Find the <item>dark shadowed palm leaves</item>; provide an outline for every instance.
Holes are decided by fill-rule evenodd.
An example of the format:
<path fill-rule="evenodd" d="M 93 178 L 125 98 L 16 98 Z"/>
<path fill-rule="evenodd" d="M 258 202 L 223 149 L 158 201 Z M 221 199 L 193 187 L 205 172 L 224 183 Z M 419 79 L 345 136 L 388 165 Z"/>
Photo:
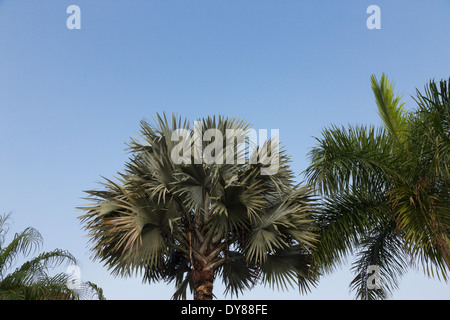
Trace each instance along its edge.
<path fill-rule="evenodd" d="M 398 281 L 410 265 L 420 264 L 430 276 L 447 279 L 449 270 L 450 184 L 450 110 L 449 87 L 447 81 L 441 81 L 439 86 L 433 82 L 428 83 L 424 94 L 417 91 L 417 109 L 408 113 L 392 85 L 383 74 L 380 82 L 372 76 L 372 87 L 380 116 L 385 126 L 379 128 L 362 126 L 345 128 L 332 127 L 323 131 L 323 137 L 318 139 L 318 145 L 310 152 L 311 164 L 305 172 L 309 182 L 317 188 L 325 198 L 324 210 L 319 223 L 322 229 L 321 240 L 316 252 L 316 261 L 326 270 L 332 270 L 346 255 L 357 252 L 353 268 L 356 276 L 351 285 L 358 298 L 367 299 L 386 298 L 398 285 Z M 369 290 L 367 269 L 371 265 L 380 267 L 380 288 Z"/>
<path fill-rule="evenodd" d="M 213 299 L 213 281 L 221 276 L 228 293 L 237 295 L 259 281 L 282 288 L 298 284 L 302 290 L 314 283 L 314 276 L 309 274 L 310 252 L 316 239 L 312 216 L 314 212 L 314 203 L 307 189 L 294 184 L 287 156 L 280 150 L 278 171 L 271 175 L 261 175 L 261 168 L 266 165 L 253 161 L 248 148 L 240 149 L 246 154 L 244 164 L 238 161 L 237 141 L 232 142 L 236 153 L 232 162 L 225 160 L 225 154 L 212 154 L 217 161 L 208 165 L 206 160 L 196 164 L 195 151 L 181 160 L 171 156 L 181 140 L 171 141 L 172 133 L 187 130 L 193 145 L 198 142 L 206 153 L 211 142 L 203 138 L 208 129 L 217 129 L 224 134 L 216 142 L 225 149 L 228 141 L 225 133 L 227 129 L 248 131 L 249 125 L 233 118 L 206 118 L 196 124 L 202 135 L 195 135 L 189 123 L 173 116 L 170 121 L 158 115 L 154 127 L 142 120 L 140 140 L 134 139 L 129 143 L 131 157 L 117 181 L 106 180 L 103 191 L 87 191 L 91 204 L 83 207 L 86 213 L 80 217 L 89 233 L 95 258 L 101 259 L 114 275 L 125 276 L 140 273 L 148 282 L 162 280 L 175 283 L 174 299 L 185 299 L 188 291 L 193 292 L 195 299 Z M 254 149 L 253 155 L 257 155 L 261 147 Z"/>

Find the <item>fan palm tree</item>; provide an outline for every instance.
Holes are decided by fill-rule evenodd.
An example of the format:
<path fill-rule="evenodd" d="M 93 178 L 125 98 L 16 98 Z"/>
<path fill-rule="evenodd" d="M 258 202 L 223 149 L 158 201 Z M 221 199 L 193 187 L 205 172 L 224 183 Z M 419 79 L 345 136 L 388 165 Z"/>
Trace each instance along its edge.
<path fill-rule="evenodd" d="M 407 111 L 399 95 L 395 94 L 393 85 L 383 73 L 380 82 L 373 75 L 371 79 L 373 92 L 383 126 L 378 128 L 373 126 L 351 126 L 347 128 L 334 126 L 324 129 L 322 139 L 317 139 L 318 145 L 309 152 L 311 163 L 304 173 L 310 185 L 314 186 L 323 197 L 323 210 L 318 222 L 321 228 L 321 240 L 315 252 L 315 262 L 329 273 L 350 254 L 355 253 L 355 260 L 352 268 L 356 275 L 350 286 L 356 293 L 357 298 L 366 299 L 387 298 L 398 285 L 398 281 L 410 266 L 420 262 L 429 275 L 447 280 L 449 269 L 450 192 L 449 188 L 450 112 L 449 88 L 446 81 L 441 81 L 439 88 L 434 81 L 429 83 L 423 95 L 417 90 L 417 111 Z M 380 285 L 371 291 L 368 285 L 369 275 L 367 271 L 372 264 L 379 267 Z"/>
<path fill-rule="evenodd" d="M 132 139 L 129 145 L 131 156 L 124 171 L 114 181 L 105 178 L 104 190 L 87 190 L 89 204 L 79 207 L 87 212 L 79 217 L 89 233 L 94 258 L 101 261 L 117 276 L 142 275 L 144 280 L 149 282 L 162 280 L 176 284 L 173 299 L 186 299 L 188 291 L 198 300 L 208 300 L 213 298 L 213 281 L 220 276 L 226 288 L 225 292 L 236 296 L 260 281 L 282 289 L 298 285 L 303 290 L 307 290 L 315 282 L 315 275 L 310 273 L 311 251 L 316 240 L 316 230 L 312 219 L 315 208 L 314 200 L 306 187 L 301 187 L 293 182 L 293 175 L 288 165 L 288 158 L 282 150 L 276 154 L 279 164 L 277 172 L 273 174 L 262 174 L 261 170 L 268 167 L 262 160 L 264 155 L 273 160 L 274 152 L 270 155 L 261 151 L 275 143 L 272 138 L 261 147 L 247 148 L 238 148 L 238 142 L 225 134 L 227 129 L 242 133 L 241 138 L 249 131 L 249 125 L 235 118 L 209 117 L 197 122 L 192 130 L 187 120 L 172 116 L 172 122 L 165 116 L 158 115 L 154 127 L 146 121 L 141 121 L 140 140 Z M 207 135 L 210 130 L 217 130 L 222 134 L 214 136 L 217 149 L 212 150 Z M 185 146 L 178 138 L 173 141 L 174 134 L 188 133 Z M 200 147 L 208 157 L 199 158 L 195 146 Z M 234 153 L 220 152 L 221 147 L 229 151 L 226 146 L 233 148 Z"/>
<path fill-rule="evenodd" d="M 68 300 L 79 299 L 85 294 L 90 293 L 95 294 L 101 299 L 103 299 L 102 289 L 90 282 L 85 283 L 80 290 L 70 289 L 67 284 L 71 279 L 66 273 L 60 273 L 50 277 L 47 269 L 56 267 L 64 263 L 76 264 L 76 259 L 67 251 L 56 249 L 52 251 L 42 253 L 32 259 L 27 261 L 13 271 L 9 273 L 16 260 L 20 254 L 27 256 L 33 251 L 39 248 L 43 240 L 41 235 L 36 229 L 29 227 L 19 233 L 16 233 L 13 239 L 10 243 L 5 245 L 6 235 L 8 231 L 6 223 L 10 215 L 0 216 L 0 300 Z"/>

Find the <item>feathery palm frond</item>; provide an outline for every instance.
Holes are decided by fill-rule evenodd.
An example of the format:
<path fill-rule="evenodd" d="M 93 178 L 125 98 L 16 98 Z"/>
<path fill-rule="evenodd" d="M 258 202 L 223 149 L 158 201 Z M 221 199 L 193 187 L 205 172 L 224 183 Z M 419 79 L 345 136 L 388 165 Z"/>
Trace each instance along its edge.
<path fill-rule="evenodd" d="M 65 263 L 76 265 L 77 262 L 74 256 L 67 251 L 58 249 L 51 251 L 41 253 L 32 259 L 25 262 L 14 270 L 10 271 L 17 259 L 19 255 L 27 256 L 39 249 L 43 241 L 41 234 L 36 229 L 29 227 L 19 233 L 15 234 L 12 240 L 9 244 L 5 245 L 5 236 L 8 230 L 5 225 L 10 215 L 0 216 L 0 262 L 0 300 L 56 300 L 79 299 L 84 295 L 90 293 L 91 289 L 82 287 L 80 290 L 72 290 L 67 284 L 70 278 L 66 273 L 59 273 L 52 276 L 48 274 L 49 270 L 57 267 Z"/>
<path fill-rule="evenodd" d="M 317 219 L 321 232 L 320 242 L 314 253 L 316 267 L 325 272 L 332 271 L 347 255 L 355 250 L 359 252 L 353 268 L 356 275 L 350 286 L 356 293 L 358 298 L 371 299 L 388 297 L 397 286 L 398 280 L 409 266 L 420 262 L 426 273 L 447 280 L 450 267 L 450 248 L 449 244 L 450 216 L 449 168 L 450 134 L 449 127 L 450 113 L 449 89 L 446 81 L 441 81 L 439 88 L 433 81 L 428 84 L 424 95 L 417 91 L 418 110 L 407 112 L 384 73 L 379 83 L 374 75 L 371 80 L 379 114 L 384 124 L 384 128 L 362 127 L 339 128 L 334 126 L 323 131 L 323 138 L 317 139 L 318 145 L 309 152 L 311 164 L 304 172 L 308 181 L 323 197 L 322 210 Z M 367 270 L 368 265 L 379 265 L 382 275 L 381 288 L 373 291 L 367 289 Z M 406 264 L 405 256 L 409 258 Z"/>

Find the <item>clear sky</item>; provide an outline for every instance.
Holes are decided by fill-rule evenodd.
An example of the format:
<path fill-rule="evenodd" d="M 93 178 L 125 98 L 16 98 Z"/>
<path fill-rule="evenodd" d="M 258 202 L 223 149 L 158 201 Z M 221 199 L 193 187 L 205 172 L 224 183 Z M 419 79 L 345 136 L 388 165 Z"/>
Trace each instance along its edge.
<path fill-rule="evenodd" d="M 0 212 L 12 212 L 12 232 L 32 225 L 41 232 L 45 242 L 42 250 L 67 249 L 81 261 L 81 280 L 98 283 L 108 299 L 169 299 L 173 291 L 172 285 L 160 284 L 142 285 L 139 277 L 129 279 L 113 278 L 99 262 L 91 261 L 86 237 L 77 218 L 82 213 L 74 207 L 85 204 L 83 190 L 99 188 L 100 176 L 113 178 L 128 158 L 124 143 L 138 132 L 140 119 L 150 119 L 157 112 L 176 113 L 193 121 L 200 117 L 216 114 L 242 117 L 258 129 L 279 129 L 281 141 L 291 156 L 293 170 L 299 174 L 308 166 L 306 155 L 323 128 L 331 124 L 380 124 L 370 86 L 370 76 L 385 73 L 395 82 L 397 91 L 403 93 L 410 109 L 415 106 L 410 96 L 432 79 L 438 80 L 450 77 L 450 0 L 415 1 L 235 0 L 135 0 L 131 1 L 69 0 L 0 0 Z M 247 299 L 353 299 L 348 286 L 352 278 L 350 264 L 326 278 L 308 295 L 300 296 L 295 289 L 283 293 L 260 286 L 242 296 Z M 408 272 L 393 299 L 450 299 L 449 284 L 426 278 L 421 270 Z M 365 11 L 369 5 L 379 5 L 381 12 L 381 29 L 368 30 L 366 22 L 370 15 Z M 81 10 L 81 29 L 68 29 L 66 8 L 75 3 Z M 215 295 L 222 299 L 223 286 L 217 281 Z"/>

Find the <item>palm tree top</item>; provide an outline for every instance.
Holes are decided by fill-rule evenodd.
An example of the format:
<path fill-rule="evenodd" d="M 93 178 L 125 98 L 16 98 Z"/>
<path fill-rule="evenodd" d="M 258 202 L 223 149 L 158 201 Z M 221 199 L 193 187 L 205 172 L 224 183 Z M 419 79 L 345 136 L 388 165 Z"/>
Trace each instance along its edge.
<path fill-rule="evenodd" d="M 284 287 L 299 283 L 305 286 L 313 279 L 308 275 L 309 251 L 316 239 L 311 217 L 314 205 L 309 190 L 294 183 L 295 177 L 288 164 L 289 159 L 280 147 L 277 153 L 262 151 L 276 143 L 272 139 L 262 145 L 239 148 L 238 141 L 250 128 L 249 124 L 236 118 L 210 117 L 202 119 L 190 126 L 188 121 L 172 116 L 171 121 L 165 116 L 157 115 L 154 126 L 142 120 L 140 135 L 128 144 L 131 156 L 116 181 L 105 179 L 104 190 L 88 190 L 90 204 L 80 208 L 86 211 L 80 218 L 89 234 L 95 259 L 102 260 L 114 275 L 129 276 L 135 273 L 144 274 L 144 279 L 150 281 L 163 280 L 176 283 L 174 298 L 185 298 L 188 290 L 194 291 L 194 298 L 211 298 L 214 278 L 221 277 L 226 286 L 226 292 L 237 294 L 261 281 Z M 172 134 L 181 130 L 191 129 L 187 140 L 172 140 Z M 205 157 L 199 162 L 195 154 L 196 145 L 215 160 L 209 163 Z M 271 166 L 276 156 L 277 171 L 272 174 L 263 174 L 261 169 Z M 225 130 L 243 131 L 230 141 Z M 174 150 L 183 152 L 183 161 L 179 161 L 173 157 Z M 229 147 L 233 148 L 233 161 L 227 161 Z M 219 131 L 212 140 L 207 133 Z M 198 288 L 210 288 L 203 292 Z"/>
<path fill-rule="evenodd" d="M 322 137 L 316 139 L 317 143 L 308 154 L 311 163 L 304 172 L 307 182 L 314 187 L 324 199 L 319 223 L 322 232 L 315 258 L 325 270 L 331 271 L 350 253 L 357 254 L 353 266 L 356 276 L 350 285 L 360 298 L 386 298 L 398 286 L 399 280 L 409 266 L 422 265 L 426 274 L 447 280 L 450 267 L 450 242 L 449 238 L 450 218 L 450 168 L 450 107 L 449 82 L 442 80 L 439 85 L 432 81 L 425 87 L 425 94 L 417 90 L 415 100 L 418 108 L 407 111 L 400 95 L 395 93 L 393 83 L 383 74 L 379 82 L 375 76 L 371 77 L 372 88 L 382 123 L 381 127 L 363 125 L 343 127 L 332 126 L 323 130 Z M 368 266 L 379 266 L 383 276 L 380 290 L 367 290 Z"/>

